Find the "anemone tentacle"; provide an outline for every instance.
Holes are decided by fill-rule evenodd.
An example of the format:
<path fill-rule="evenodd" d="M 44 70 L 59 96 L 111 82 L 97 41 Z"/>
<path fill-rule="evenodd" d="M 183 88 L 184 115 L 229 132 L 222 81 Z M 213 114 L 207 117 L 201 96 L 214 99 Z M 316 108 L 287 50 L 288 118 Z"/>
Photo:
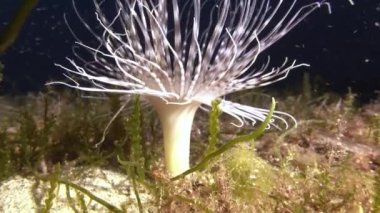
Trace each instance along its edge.
<path fill-rule="evenodd" d="M 269 62 L 258 69 L 254 69 L 257 57 L 267 48 L 282 37 L 313 11 L 323 5 L 329 5 L 324 1 L 314 2 L 296 9 L 297 0 L 293 0 L 286 9 L 283 0 L 246 0 L 242 1 L 218 0 L 211 8 L 207 8 L 209 1 L 189 0 L 182 8 L 177 0 L 173 0 L 171 4 L 164 0 L 115 0 L 117 14 L 108 19 L 106 13 L 102 8 L 105 1 L 94 0 L 96 19 L 103 32 L 97 33 L 86 22 L 75 7 L 76 12 L 80 20 L 100 44 L 95 48 L 78 39 L 77 45 L 93 55 L 93 61 L 82 60 L 84 66 L 79 66 L 71 59 L 67 59 L 75 68 L 71 69 L 58 65 L 70 73 L 93 83 L 93 88 L 82 86 L 78 80 L 69 85 L 80 90 L 89 91 L 127 93 L 134 93 L 165 98 L 169 102 L 183 102 L 203 100 L 208 97 L 207 103 L 216 98 L 238 91 L 265 86 L 286 78 L 288 71 L 308 64 L 296 64 L 294 60 L 289 65 L 287 58 L 282 66 L 268 70 Z M 202 17 L 211 22 L 205 28 L 200 25 Z M 245 113 L 247 120 L 256 116 Z M 206 9 L 210 12 L 207 18 L 204 13 Z M 68 85 L 64 82 L 51 82 Z"/>

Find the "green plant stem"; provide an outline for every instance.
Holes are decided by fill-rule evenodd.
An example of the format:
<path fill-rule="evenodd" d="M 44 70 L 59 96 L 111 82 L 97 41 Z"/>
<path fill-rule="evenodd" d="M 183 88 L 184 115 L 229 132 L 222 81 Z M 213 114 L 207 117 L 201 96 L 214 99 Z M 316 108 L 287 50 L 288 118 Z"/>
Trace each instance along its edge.
<path fill-rule="evenodd" d="M 204 156 L 206 156 L 216 150 L 217 148 L 218 139 L 220 130 L 219 129 L 219 117 L 221 113 L 221 111 L 218 107 L 221 101 L 222 100 L 218 99 L 212 102 L 212 108 L 209 117 L 209 142 L 208 147 L 206 151 Z"/>
<path fill-rule="evenodd" d="M 133 188 L 136 198 L 139 210 L 140 213 L 141 213 L 145 212 L 143 211 L 143 207 L 141 201 L 137 187 L 136 178 L 135 180 L 135 176 L 132 172 L 129 174 L 132 174 L 132 184 Z"/>
<path fill-rule="evenodd" d="M 276 103 L 274 99 L 272 97 L 272 104 L 269 112 L 263 123 L 259 126 L 256 130 L 249 134 L 240 136 L 228 142 L 217 150 L 211 153 L 205 157 L 195 166 L 186 171 L 181 174 L 170 179 L 172 181 L 178 180 L 194 172 L 203 168 L 207 165 L 209 161 L 216 157 L 220 155 L 235 145 L 242 142 L 248 141 L 255 140 L 263 134 L 272 117 L 275 107 Z"/>
<path fill-rule="evenodd" d="M 0 36 L 0 54 L 4 53 L 14 42 L 31 12 L 37 4 L 38 4 L 39 0 L 23 0 L 21 4 L 16 13 L 11 21 L 7 26 Z"/>
<path fill-rule="evenodd" d="M 76 184 L 66 180 L 59 178 L 56 180 L 59 184 L 63 184 L 65 185 L 73 188 L 78 191 L 79 191 L 87 196 L 93 200 L 97 202 L 105 207 L 112 212 L 121 213 L 123 213 L 124 212 L 120 209 L 111 204 L 104 200 L 96 196 L 86 189 Z M 41 179 L 42 180 L 47 181 L 50 179 L 46 177 L 37 176 L 37 178 Z"/>
<path fill-rule="evenodd" d="M 68 185 L 68 186 L 73 188 L 77 190 L 86 195 L 93 200 L 94 200 L 99 203 L 105 207 L 109 210 L 113 212 L 119 213 L 123 213 L 123 211 L 104 200 L 96 196 L 86 189 L 74 183 L 62 179 L 58 179 L 58 182 L 62 184 Z"/>
<path fill-rule="evenodd" d="M 373 200 L 372 213 L 380 212 L 380 168 L 379 170 L 378 168 L 377 173 L 374 178 L 374 191 Z"/>
<path fill-rule="evenodd" d="M 4 66 L 0 61 L 0 82 L 2 82 L 3 78 L 2 72 L 4 68 Z"/>
<path fill-rule="evenodd" d="M 71 196 L 70 193 L 70 187 L 67 185 L 65 185 L 66 191 L 66 196 L 68 200 L 68 203 L 71 208 L 75 213 L 79 213 L 80 212 L 76 209 L 74 201 Z"/>

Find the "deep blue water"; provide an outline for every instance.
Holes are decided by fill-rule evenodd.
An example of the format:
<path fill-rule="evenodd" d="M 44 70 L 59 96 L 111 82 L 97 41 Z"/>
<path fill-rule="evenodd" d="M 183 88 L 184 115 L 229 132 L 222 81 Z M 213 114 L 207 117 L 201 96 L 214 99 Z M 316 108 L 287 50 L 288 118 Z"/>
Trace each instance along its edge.
<path fill-rule="evenodd" d="M 335 0 L 332 4 L 332 15 L 325 9 L 321 9 L 310 16 L 294 30 L 262 54 L 270 54 L 276 61 L 286 57 L 311 64 L 309 70 L 312 74 L 320 76 L 324 79 L 329 88 L 338 91 L 345 91 L 349 85 L 355 91 L 367 97 L 380 89 L 380 0 L 354 0 L 355 5 L 351 5 L 349 0 Z M 63 20 L 63 14 L 67 15 L 69 19 L 75 20 L 71 0 L 40 0 L 39 5 L 33 12 L 16 42 L 0 59 L 5 65 L 4 80 L 0 85 L 0 92 L 5 93 L 15 93 L 41 89 L 48 80 L 62 78 L 62 70 L 54 66 L 54 63 L 65 63 L 65 57 L 72 57 L 71 46 L 74 40 Z M 10 19 L 20 0 L 2 0 L 0 11 L 0 32 Z M 79 8 L 87 17 L 92 15 L 90 0 L 81 0 Z M 290 78 L 285 82 L 292 83 L 300 78 L 302 71 L 294 70 Z M 82 29 L 79 25 L 73 24 L 80 34 Z"/>

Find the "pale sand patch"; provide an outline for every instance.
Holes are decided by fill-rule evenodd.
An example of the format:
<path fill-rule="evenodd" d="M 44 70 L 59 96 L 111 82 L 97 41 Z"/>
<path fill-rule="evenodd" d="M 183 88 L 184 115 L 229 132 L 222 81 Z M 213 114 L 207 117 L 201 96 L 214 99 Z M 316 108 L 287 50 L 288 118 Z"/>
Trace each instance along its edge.
<path fill-rule="evenodd" d="M 88 190 L 96 196 L 121 209 L 123 207 L 129 212 L 138 212 L 137 201 L 130 181 L 125 174 L 118 173 L 113 171 L 97 168 L 93 168 L 79 169 L 78 168 L 65 171 L 68 177 L 68 180 Z M 23 213 L 38 212 L 45 206 L 45 202 L 50 183 L 39 181 L 32 177 L 26 177 L 16 176 L 0 183 L 0 212 L 9 213 Z M 57 197 L 55 198 L 50 212 L 55 213 L 70 213 L 74 212 L 73 208 L 69 204 L 65 185 L 60 184 L 56 193 Z M 139 195 L 145 211 L 156 212 L 153 208 L 153 196 L 149 195 L 145 189 L 139 187 Z M 89 212 L 111 212 L 106 208 L 82 193 Z M 75 208 L 81 212 L 76 191 L 72 188 L 69 189 L 70 195 L 75 204 Z"/>

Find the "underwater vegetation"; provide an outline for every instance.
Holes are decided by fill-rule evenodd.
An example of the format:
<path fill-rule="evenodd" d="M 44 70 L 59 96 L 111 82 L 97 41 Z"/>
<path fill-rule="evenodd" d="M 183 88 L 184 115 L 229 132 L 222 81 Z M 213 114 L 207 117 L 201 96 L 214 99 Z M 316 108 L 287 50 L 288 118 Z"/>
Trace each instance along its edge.
<path fill-rule="evenodd" d="M 184 178 L 174 181 L 165 173 L 161 143 L 162 132 L 159 127 L 159 117 L 137 98 L 125 105 L 125 109 L 111 125 L 103 139 L 103 130 L 123 102 L 122 96 L 115 96 L 108 99 L 84 99 L 78 94 L 66 91 L 48 91 L 40 95 L 14 98 L 1 97 L 0 172 L 1 180 L 8 180 L 15 175 L 32 176 L 49 184 L 40 208 L 54 207 L 59 187 L 67 187 L 84 198 L 91 196 L 92 202 L 99 202 L 112 212 L 122 212 L 123 207 L 111 205 L 108 199 L 98 199 L 89 191 L 74 182 L 70 182 L 73 174 L 64 172 L 69 168 L 99 167 L 121 172 L 134 181 L 136 189 L 131 188 L 132 194 L 142 197 L 141 186 L 152 196 L 152 202 L 148 204 L 142 201 L 140 207 L 142 212 L 153 207 L 160 211 L 248 212 L 256 211 L 287 212 L 344 212 L 348 210 L 371 212 L 376 212 L 379 207 L 379 187 L 380 147 L 377 136 L 380 126 L 372 120 L 380 111 L 380 104 L 378 99 L 367 105 L 357 105 L 354 94 L 348 93 L 346 97 L 341 98 L 336 95 L 327 93 L 317 95 L 305 89 L 294 92 L 269 93 L 264 91 L 260 94 L 241 92 L 230 99 L 246 104 L 264 106 L 270 103 L 269 95 L 276 95 L 283 98 L 276 108 L 288 111 L 298 118 L 298 127 L 283 131 L 269 130 L 260 138 L 236 144 L 206 163 L 202 163 L 210 150 L 218 150 L 237 138 L 244 137 L 252 131 L 252 127 L 247 126 L 240 128 L 230 126 L 231 118 L 221 115 L 218 111 L 216 102 L 208 117 L 205 112 L 200 111 L 199 119 L 195 120 L 192 134 L 191 157 L 195 170 Z M 81 201 L 79 197 L 74 198 L 75 209 L 91 208 Z"/>
<path fill-rule="evenodd" d="M 136 93 L 149 102 L 159 115 L 163 132 L 166 168 L 172 176 L 180 175 L 190 168 L 190 135 L 195 112 L 201 107 L 211 107 L 213 100 L 238 91 L 262 87 L 286 78 L 290 70 L 308 65 L 285 59 L 280 67 L 269 68 L 270 58 L 262 65 L 257 65 L 256 60 L 263 52 L 301 22 L 306 17 L 316 9 L 329 4 L 323 1 L 300 6 L 296 0 L 287 5 L 284 1 L 272 1 L 268 0 L 258 1 L 232 1 L 228 0 L 212 2 L 196 0 L 187 1 L 185 5 L 181 5 L 176 0 L 169 2 L 164 0 L 156 1 L 138 0 L 132 1 L 115 0 L 115 14 L 109 17 L 105 2 L 94 1 L 96 17 L 100 30 L 90 26 L 76 9 L 79 20 L 99 44 L 91 45 L 76 36 L 75 30 L 71 29 L 77 40 L 75 52 L 78 60 L 68 59 L 72 67 L 57 65 L 67 72 L 66 76 L 70 82 L 52 82 L 48 84 L 60 84 L 87 92 L 92 92 L 131 95 Z M 237 120 L 237 125 L 254 124 L 258 121 L 263 122 L 268 114 L 269 110 L 234 103 L 223 98 L 219 104 L 219 109 Z M 275 111 L 268 127 L 288 128 L 288 119 L 295 123 L 294 118 L 287 113 Z M 206 19 L 208 24 L 203 26 Z"/>

